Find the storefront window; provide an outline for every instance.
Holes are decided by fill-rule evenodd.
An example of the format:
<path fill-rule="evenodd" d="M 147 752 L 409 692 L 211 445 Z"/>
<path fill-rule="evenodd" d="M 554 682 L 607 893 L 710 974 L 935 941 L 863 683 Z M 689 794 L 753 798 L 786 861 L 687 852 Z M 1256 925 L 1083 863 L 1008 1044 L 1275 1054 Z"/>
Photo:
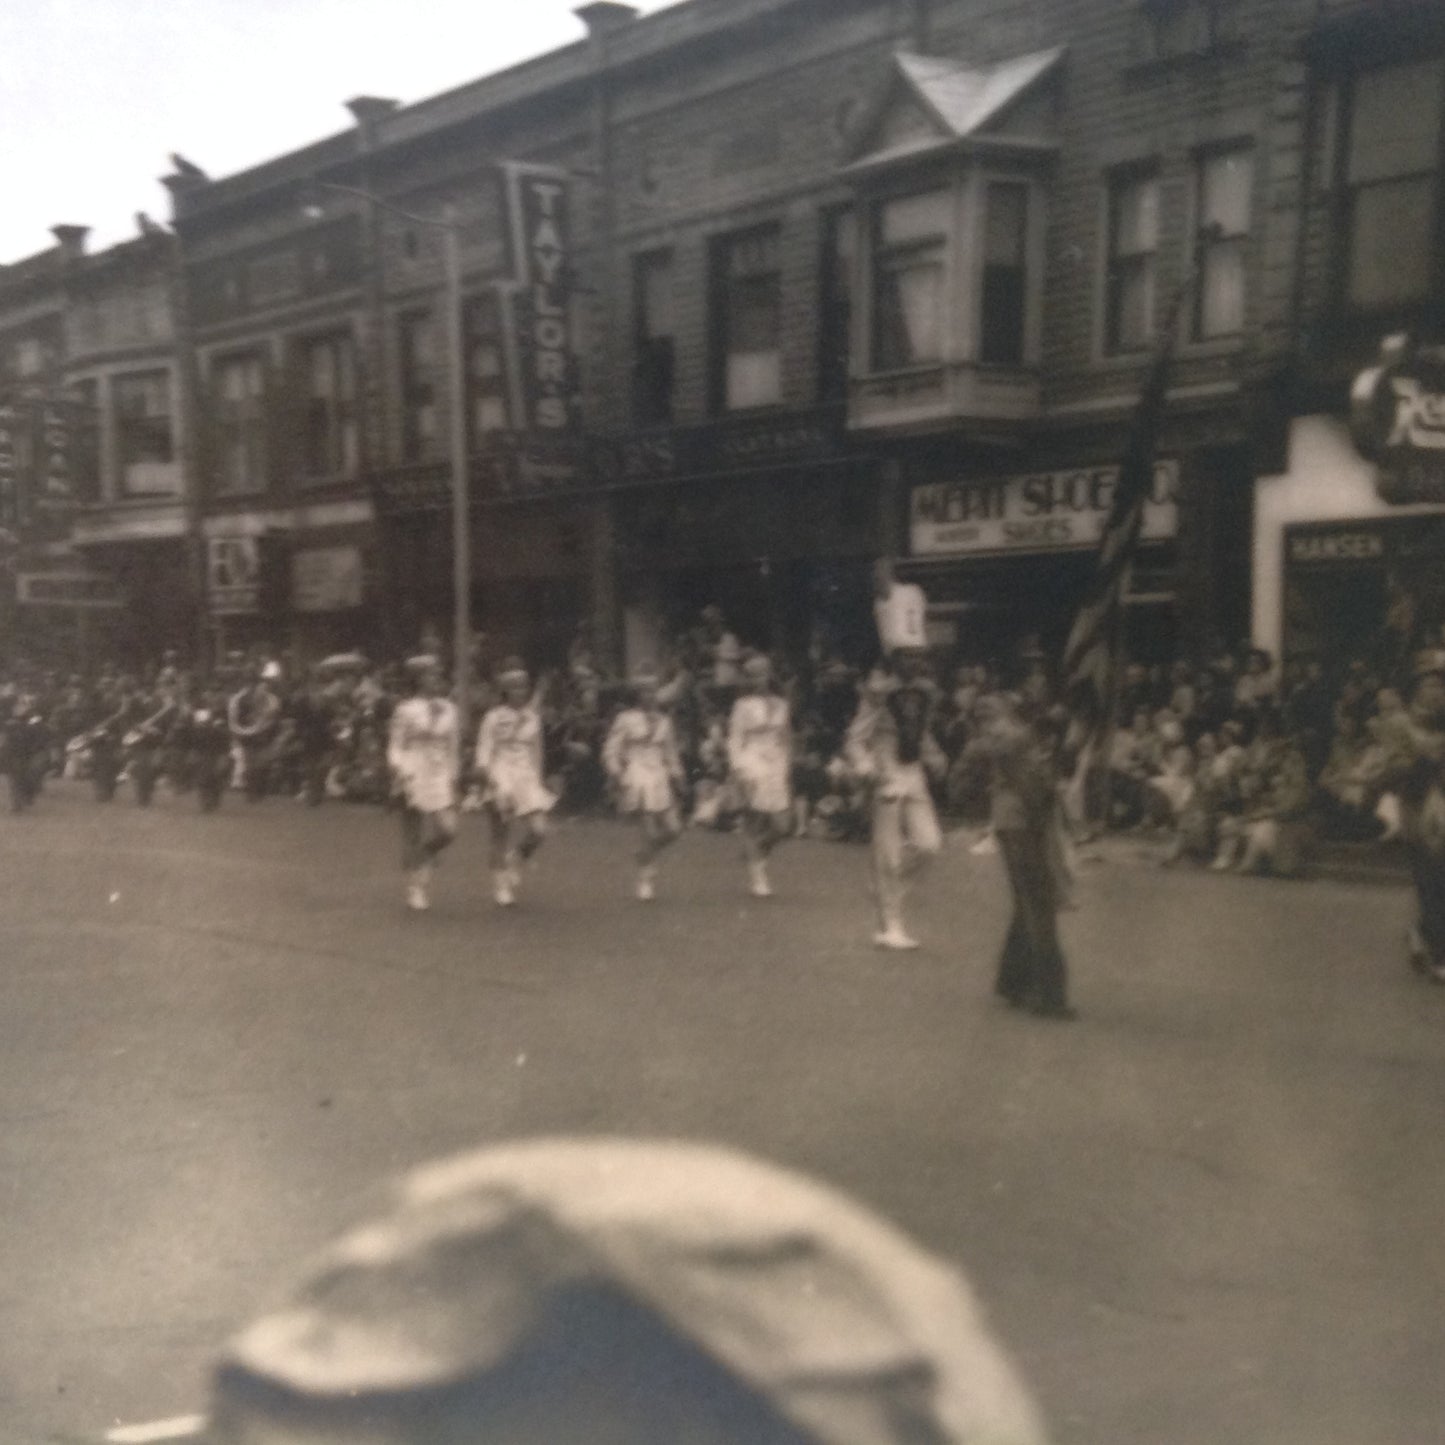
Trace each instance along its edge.
<path fill-rule="evenodd" d="M 350 335 L 341 333 L 306 341 L 302 346 L 302 367 L 305 379 L 305 409 L 303 429 L 303 459 L 306 479 L 316 481 L 355 476 L 359 469 L 359 438 L 357 414 L 357 382 L 354 346 Z"/>
<path fill-rule="evenodd" d="M 671 251 L 655 251 L 636 257 L 634 264 L 634 353 L 633 406 L 635 422 L 640 426 L 663 425 L 671 421 L 673 412 L 675 329 L 673 297 L 673 261 Z"/>
<path fill-rule="evenodd" d="M 1027 294 L 1027 256 L 1029 189 L 1025 183 L 995 182 L 988 184 L 980 315 L 980 360 L 986 363 L 1018 366 L 1024 362 Z"/>
<path fill-rule="evenodd" d="M 1252 149 L 1241 147 L 1202 156 L 1198 161 L 1196 180 L 1197 195 L 1199 280 L 1194 331 L 1197 340 L 1237 335 L 1245 328 L 1246 250 L 1250 231 L 1254 169 Z"/>
<path fill-rule="evenodd" d="M 939 190 L 883 202 L 875 211 L 872 361 L 875 370 L 889 371 L 941 361 L 947 316 L 947 246 L 951 193 Z"/>
<path fill-rule="evenodd" d="M 732 411 L 779 403 L 782 399 L 780 234 L 778 226 L 770 225 L 720 239 L 714 253 L 714 334 L 718 348 L 714 376 L 714 396 L 717 410 Z"/>
<path fill-rule="evenodd" d="M 215 400 L 216 464 L 216 490 L 221 495 L 245 494 L 263 490 L 265 486 L 265 364 L 258 354 L 227 357 L 217 362 L 213 370 L 213 389 Z"/>
<path fill-rule="evenodd" d="M 1107 283 L 1106 346 L 1111 354 L 1147 348 L 1153 336 L 1156 301 L 1156 256 L 1158 244 L 1160 187 L 1156 174 L 1135 171 L 1118 174 L 1111 180 L 1109 198 L 1109 258 Z"/>
<path fill-rule="evenodd" d="M 1343 159 L 1348 200 L 1346 292 L 1349 303 L 1368 310 L 1420 300 L 1429 294 L 1436 269 L 1435 241 L 1445 99 L 1445 66 L 1438 58 L 1379 69 L 1357 76 L 1351 88 L 1349 136 Z"/>

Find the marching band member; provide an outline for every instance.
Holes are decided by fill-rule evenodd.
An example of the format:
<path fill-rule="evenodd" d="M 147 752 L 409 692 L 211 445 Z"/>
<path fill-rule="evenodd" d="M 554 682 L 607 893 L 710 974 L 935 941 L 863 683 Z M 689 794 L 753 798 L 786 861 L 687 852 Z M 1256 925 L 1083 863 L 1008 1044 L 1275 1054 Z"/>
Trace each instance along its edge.
<path fill-rule="evenodd" d="M 437 857 L 453 842 L 457 831 L 457 787 L 460 743 L 457 706 L 445 696 L 441 667 L 433 656 L 413 657 L 407 665 L 417 681 L 416 695 L 399 703 L 391 714 L 387 758 L 400 799 L 407 907 L 420 912 L 430 907 L 429 888 Z"/>
<path fill-rule="evenodd" d="M 656 861 L 659 854 L 679 837 L 682 825 L 677 790 L 683 779 L 683 770 L 672 719 L 659 704 L 659 681 L 651 671 L 639 674 L 634 681 L 634 704 L 616 715 L 603 747 L 603 765 L 618 789 L 618 812 L 638 817 L 642 832 L 642 842 L 637 855 L 638 870 L 635 894 L 640 901 L 650 901 L 655 895 Z"/>
<path fill-rule="evenodd" d="M 233 695 L 228 706 L 228 719 L 235 747 L 240 756 L 241 774 L 239 781 L 249 802 L 258 802 L 264 797 L 268 781 L 267 752 L 280 719 L 281 705 L 270 684 L 280 677 L 280 668 L 269 662 L 253 680 Z"/>
<path fill-rule="evenodd" d="M 846 737 L 844 754 L 852 773 L 872 785 L 872 863 L 879 921 L 874 943 L 899 952 L 920 946 L 905 928 L 903 912 L 908 890 L 941 847 L 941 835 L 929 787 L 928 772 L 940 772 L 947 764 L 930 728 L 934 699 L 932 686 L 918 674 L 914 660 L 906 654 L 899 657 L 896 672 L 870 677 L 861 705 Z"/>
<path fill-rule="evenodd" d="M 792 811 L 791 782 L 791 717 L 787 701 L 772 690 L 771 664 L 765 655 L 753 655 L 742 666 L 744 693 L 735 700 L 730 716 L 727 739 L 727 752 L 731 783 L 743 812 L 743 835 L 752 896 L 762 898 L 773 894 L 766 866 L 773 847 L 791 831 Z"/>
<path fill-rule="evenodd" d="M 543 784 L 543 728 L 539 692 L 533 692 L 527 670 L 515 659 L 507 661 L 497 679 L 503 701 L 486 711 L 479 729 L 474 762 L 483 784 L 483 804 L 491 831 L 491 862 L 495 902 L 500 906 L 514 905 L 520 882 L 520 866 L 538 850 L 545 836 L 547 816 L 557 799 Z"/>

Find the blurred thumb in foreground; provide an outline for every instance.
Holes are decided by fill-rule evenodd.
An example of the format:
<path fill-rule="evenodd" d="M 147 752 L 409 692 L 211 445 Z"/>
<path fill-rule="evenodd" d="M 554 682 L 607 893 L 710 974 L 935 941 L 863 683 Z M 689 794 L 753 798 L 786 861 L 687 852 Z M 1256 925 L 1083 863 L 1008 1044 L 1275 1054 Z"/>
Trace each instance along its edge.
<path fill-rule="evenodd" d="M 216 1370 L 210 1438 L 217 1445 L 789 1445 L 1045 1445 L 1039 1415 L 959 1274 L 856 1203 L 803 1177 L 723 1149 L 686 1144 L 593 1139 L 541 1141 L 488 1149 L 422 1168 L 405 1180 L 393 1210 L 339 1239 L 307 1272 L 287 1300 L 240 1333 Z"/>

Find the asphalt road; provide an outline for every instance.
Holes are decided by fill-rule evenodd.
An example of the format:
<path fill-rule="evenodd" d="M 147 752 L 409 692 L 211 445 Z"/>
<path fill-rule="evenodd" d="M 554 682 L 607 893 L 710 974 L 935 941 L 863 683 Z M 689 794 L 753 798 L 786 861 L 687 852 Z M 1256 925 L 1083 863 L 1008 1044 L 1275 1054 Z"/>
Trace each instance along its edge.
<path fill-rule="evenodd" d="M 1440 1341 L 1445 1276 L 1445 994 L 1408 976 L 1399 954 L 1409 899 L 1400 889 L 1275 883 L 1159 870 L 1119 847 L 1087 872 L 1065 929 L 1082 1021 L 1061 1026 L 1009 1014 L 988 993 L 1007 908 L 999 863 L 952 840 L 916 909 L 922 954 L 874 952 L 861 850 L 806 841 L 779 855 L 774 900 L 749 900 L 733 839 L 693 833 L 666 859 L 657 903 L 630 899 L 627 834 L 615 823 L 565 824 L 546 848 L 519 909 L 498 914 L 486 899 L 479 823 L 448 859 L 431 915 L 402 912 L 392 821 L 369 809 L 237 803 L 206 819 L 182 799 L 102 809 L 63 787 L 32 816 L 0 822 L 0 1440 L 99 1437 L 110 1427 L 198 1409 L 211 1354 L 318 1244 L 365 1213 L 395 1170 L 458 1148 L 521 1134 L 604 1131 L 720 1139 L 817 1174 L 853 1192 L 965 1267 L 1045 1409 L 1058 1442 L 1095 1445 L 1428 1445 L 1445 1433 Z"/>

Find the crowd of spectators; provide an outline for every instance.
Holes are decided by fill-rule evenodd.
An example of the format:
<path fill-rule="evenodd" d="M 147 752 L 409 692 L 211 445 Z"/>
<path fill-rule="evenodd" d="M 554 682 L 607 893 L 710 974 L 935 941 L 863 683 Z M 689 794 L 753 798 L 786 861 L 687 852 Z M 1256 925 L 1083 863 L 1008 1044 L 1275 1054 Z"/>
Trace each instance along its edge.
<path fill-rule="evenodd" d="M 1113 725 L 1093 765 L 1082 777 L 1074 759 L 1060 757 L 1061 791 L 1073 831 L 1143 831 L 1166 840 L 1169 861 L 1193 860 L 1220 870 L 1296 872 L 1314 837 L 1356 842 L 1390 838 L 1397 822 L 1385 775 L 1381 728 L 1405 704 L 1394 680 L 1356 659 L 1332 675 L 1317 661 L 1280 668 L 1259 648 L 1220 648 L 1202 662 L 1125 666 Z M 291 655 L 257 650 L 231 655 L 207 678 L 187 671 L 173 655 L 133 674 L 106 667 L 91 678 L 16 668 L 0 675 L 0 711 L 43 713 L 58 765 L 107 718 L 121 717 L 131 728 L 174 698 L 229 706 L 248 689 L 260 689 L 274 698 L 274 723 L 263 746 L 249 749 L 250 792 L 297 792 L 306 797 L 380 801 L 386 797 L 385 735 L 392 705 L 407 690 L 405 667 L 345 655 L 307 666 Z M 795 731 L 794 778 L 799 833 L 848 842 L 867 836 L 867 792 L 843 761 L 843 741 L 869 672 L 838 657 L 816 656 L 802 663 L 774 655 L 774 683 L 790 702 Z M 748 649 L 714 606 L 666 640 L 658 660 L 661 700 L 672 714 L 687 772 L 689 819 L 700 827 L 729 825 L 725 733 Z M 946 816 L 980 824 L 987 815 L 987 766 L 974 746 L 992 697 L 1007 691 L 1033 715 L 1065 711 L 1042 650 L 1027 646 L 1003 666 L 934 658 L 934 735 L 948 762 L 937 800 Z M 603 665 L 584 630 L 561 666 L 537 678 L 545 725 L 547 770 L 566 810 L 581 814 L 607 809 L 607 782 L 600 755 L 611 718 L 628 697 L 628 681 Z M 474 719 L 493 701 L 490 658 L 479 651 L 469 711 Z"/>

